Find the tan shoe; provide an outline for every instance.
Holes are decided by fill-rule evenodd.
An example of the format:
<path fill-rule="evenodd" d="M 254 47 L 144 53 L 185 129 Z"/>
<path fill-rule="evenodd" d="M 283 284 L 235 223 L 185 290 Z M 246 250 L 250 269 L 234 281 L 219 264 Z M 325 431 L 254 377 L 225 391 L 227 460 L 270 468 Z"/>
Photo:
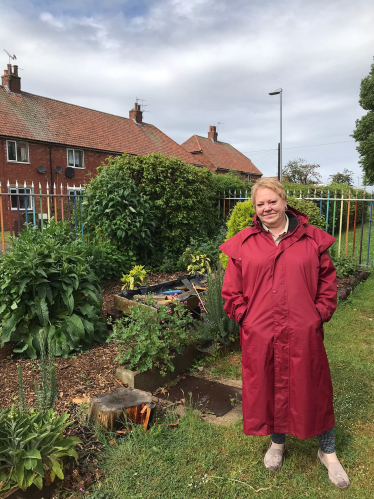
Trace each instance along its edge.
<path fill-rule="evenodd" d="M 329 478 L 332 483 L 338 487 L 343 489 L 349 487 L 350 483 L 349 479 L 340 462 L 335 462 L 327 463 L 324 458 L 322 451 L 319 449 L 317 454 L 320 461 L 327 469 Z"/>
<path fill-rule="evenodd" d="M 280 470 L 282 466 L 284 458 L 285 450 L 285 445 L 283 450 L 272 448 L 272 441 L 269 446 L 269 448 L 264 457 L 264 463 L 266 468 L 268 469 L 276 472 Z"/>

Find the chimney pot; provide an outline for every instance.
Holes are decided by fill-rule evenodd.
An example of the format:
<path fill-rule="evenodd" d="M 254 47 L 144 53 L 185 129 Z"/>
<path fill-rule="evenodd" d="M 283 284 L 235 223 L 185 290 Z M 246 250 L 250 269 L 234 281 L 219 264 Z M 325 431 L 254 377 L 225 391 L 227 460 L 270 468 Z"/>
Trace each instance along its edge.
<path fill-rule="evenodd" d="M 11 64 L 7 64 L 7 68 L 2 76 L 2 85 L 7 87 L 11 93 L 21 94 L 21 79 L 18 75 L 18 67 L 17 65 L 13 66 L 13 72 Z"/>
<path fill-rule="evenodd" d="M 140 104 L 136 103 L 134 105 L 134 109 L 130 110 L 129 114 L 129 118 L 135 121 L 136 123 L 141 124 L 142 124 L 142 117 L 143 111 L 142 113 Z"/>
<path fill-rule="evenodd" d="M 208 137 L 210 139 L 215 143 L 217 143 L 218 135 L 218 134 L 216 130 L 216 126 L 209 126 Z"/>

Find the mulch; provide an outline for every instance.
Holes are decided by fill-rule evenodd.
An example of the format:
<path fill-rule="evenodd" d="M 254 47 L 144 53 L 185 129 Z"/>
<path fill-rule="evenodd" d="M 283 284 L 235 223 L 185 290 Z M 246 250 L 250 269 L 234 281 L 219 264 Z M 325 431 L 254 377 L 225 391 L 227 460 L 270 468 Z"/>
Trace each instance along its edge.
<path fill-rule="evenodd" d="M 55 361 L 58 396 L 56 409 L 59 414 L 72 408 L 72 399 L 85 397 L 91 398 L 114 389 L 119 386 L 115 378 L 115 371 L 118 365 L 114 360 L 118 353 L 117 346 L 113 343 L 95 343 L 88 353 L 77 353 L 74 357 L 64 358 L 56 357 Z M 0 379 L 0 407 L 6 408 L 13 404 L 18 397 L 17 363 L 22 368 L 25 398 L 27 404 L 33 407 L 35 398 L 34 387 L 35 381 L 39 382 L 39 360 L 22 359 L 20 355 L 13 354 L 12 358 L 8 358 L 0 361 L 1 374 Z M 113 310 L 113 296 L 120 293 L 122 286 L 121 281 L 112 281 L 104 284 L 103 289 L 103 315 L 105 316 Z M 178 272 L 173 274 L 163 273 L 151 273 L 148 280 L 149 285 L 177 279 L 186 272 Z"/>

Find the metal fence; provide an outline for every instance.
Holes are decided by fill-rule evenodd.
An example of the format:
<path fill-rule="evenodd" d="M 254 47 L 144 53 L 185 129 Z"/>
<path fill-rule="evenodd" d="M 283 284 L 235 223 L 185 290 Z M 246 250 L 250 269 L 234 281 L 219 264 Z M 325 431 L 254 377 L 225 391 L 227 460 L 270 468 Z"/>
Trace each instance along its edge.
<path fill-rule="evenodd" d="M 80 186 L 61 185 L 59 189 L 54 184 L 51 189 L 48 183 L 44 186 L 40 185 L 36 188 L 32 182 L 28 187 L 25 181 L 22 188 L 17 182 L 11 185 L 8 181 L 5 191 L 0 183 L 0 214 L 1 244 L 2 252 L 5 253 L 7 244 L 6 240 L 8 236 L 16 236 L 22 229 L 25 223 L 30 223 L 43 229 L 45 224 L 53 217 L 55 221 L 64 220 L 69 220 L 75 229 L 81 231 L 83 241 L 84 230 L 83 223 L 82 196 L 84 189 Z"/>
<path fill-rule="evenodd" d="M 293 196 L 297 199 L 313 202 L 319 209 L 319 214 L 325 218 L 325 230 L 337 239 L 336 243 L 338 256 L 357 256 L 358 264 L 365 267 L 374 266 L 373 257 L 371 250 L 371 232 L 373 209 L 373 193 L 369 194 L 364 191 L 359 191 L 363 197 L 359 197 L 358 191 L 349 192 L 346 196 L 343 190 L 340 192 L 321 189 L 317 196 L 317 190 L 313 191 L 308 190 L 305 197 L 301 191 L 287 191 L 287 196 Z M 235 192 L 224 193 L 219 201 L 220 217 L 229 218 L 234 207 L 237 203 L 252 199 L 248 191 Z"/>

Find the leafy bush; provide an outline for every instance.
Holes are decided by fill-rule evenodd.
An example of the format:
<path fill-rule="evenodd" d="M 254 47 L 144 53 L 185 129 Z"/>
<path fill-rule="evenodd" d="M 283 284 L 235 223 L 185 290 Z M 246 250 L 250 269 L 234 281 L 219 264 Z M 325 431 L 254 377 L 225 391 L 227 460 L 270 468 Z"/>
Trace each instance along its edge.
<path fill-rule="evenodd" d="M 182 256 L 183 265 L 189 273 L 199 272 L 198 273 L 204 274 L 210 270 L 210 260 L 206 254 L 201 254 L 196 251 L 191 250 L 191 248 L 186 248 L 186 249 Z"/>
<path fill-rule="evenodd" d="M 239 328 L 236 322 L 228 317 L 224 310 L 224 300 L 221 295 L 223 283 L 224 273 L 222 268 L 219 266 L 215 273 L 209 273 L 207 279 L 207 289 L 204 295 L 204 299 L 200 309 L 202 313 L 203 321 L 198 323 L 199 335 L 198 337 L 200 342 L 216 341 L 223 345 L 227 345 L 239 337 Z"/>
<path fill-rule="evenodd" d="M 131 250 L 127 251 L 125 249 L 121 249 L 109 239 L 103 239 L 98 237 L 94 238 L 90 237 L 89 239 L 85 238 L 85 243 L 82 247 L 82 254 L 88 264 L 99 280 L 101 282 L 114 279 L 117 279 L 122 275 L 123 271 L 128 269 L 132 266 L 136 264 L 136 256 Z"/>
<path fill-rule="evenodd" d="M 93 244 L 98 240 L 109 240 L 122 254 L 127 256 L 126 268 L 121 270 L 128 270 L 136 263 L 138 258 L 145 258 L 150 255 L 153 240 L 151 234 L 155 227 L 153 204 L 148 198 L 135 184 L 126 170 L 121 165 L 121 158 L 110 158 L 108 166 L 98 168 L 99 174 L 91 179 L 86 188 L 83 201 L 85 228 L 87 234 L 93 238 Z"/>
<path fill-rule="evenodd" d="M 215 195 L 212 185 L 213 174 L 208 170 L 183 163 L 180 159 L 173 157 L 166 157 L 161 154 L 150 154 L 145 156 L 131 156 L 125 155 L 115 158 L 109 158 L 104 166 L 99 168 L 98 178 L 105 174 L 105 179 L 112 176 L 121 178 L 123 182 L 130 178 L 144 197 L 150 200 L 155 209 L 157 227 L 152 238 L 154 249 L 152 265 L 159 266 L 163 261 L 165 256 L 169 259 L 178 259 L 192 238 L 210 237 L 216 235 L 218 215 Z M 101 186 L 104 192 L 108 191 L 107 181 Z M 128 210 L 122 206 L 123 218 Z M 92 219 L 92 224 L 96 223 L 96 217 Z M 142 229 L 136 229 L 139 233 Z"/>
<path fill-rule="evenodd" d="M 172 361 L 176 353 L 181 353 L 183 348 L 190 342 L 186 329 L 193 319 L 183 305 L 176 296 L 173 305 L 169 306 L 161 305 L 158 310 L 138 304 L 133 306 L 129 317 L 116 320 L 113 324 L 113 332 L 107 341 L 116 341 L 120 352 L 116 358 L 121 364 L 126 363 L 129 369 L 139 370 L 144 373 L 147 369 L 158 368 L 163 375 L 168 371 L 175 371 Z M 154 304 L 150 298 L 148 305 Z"/>
<path fill-rule="evenodd" d="M 47 337 L 51 338 L 55 355 L 67 355 L 73 351 L 89 348 L 93 340 L 100 341 L 104 339 L 105 323 L 101 316 L 101 295 L 97 279 L 83 257 L 80 243 L 76 240 L 66 243 L 63 236 L 67 226 L 61 222 L 53 223 L 42 232 L 30 225 L 21 232 L 18 238 L 12 240 L 11 251 L 3 255 L 0 261 L 0 323 L 2 327 L 1 346 L 10 341 L 17 342 L 16 352 L 23 352 L 31 358 L 36 358 L 40 348 L 38 336 L 42 327 Z"/>
<path fill-rule="evenodd" d="M 330 249 L 330 255 L 333 261 L 337 273 L 337 277 L 343 278 L 350 277 L 354 275 L 356 271 L 358 266 L 356 258 L 352 256 L 348 256 L 346 257 L 343 255 L 338 256 L 337 252 L 334 246 Z"/>
<path fill-rule="evenodd" d="M 17 485 L 24 491 L 34 483 L 41 490 L 43 486 L 43 479 L 48 478 L 49 482 L 54 481 L 55 476 L 64 479 L 62 457 L 69 456 L 78 457 L 74 446 L 82 442 L 76 437 L 63 438 L 63 432 L 69 424 L 65 422 L 69 416 L 66 412 L 59 418 L 52 409 L 45 412 L 35 412 L 31 410 L 25 413 L 13 405 L 10 409 L 0 410 L 0 492 L 3 492 Z"/>
<path fill-rule="evenodd" d="M 144 284 L 146 277 L 147 273 L 143 266 L 138 265 L 133 268 L 128 274 L 122 276 L 121 280 L 124 284 L 123 289 L 133 290 Z"/>
<path fill-rule="evenodd" d="M 243 178 L 239 173 L 234 171 L 231 171 L 225 174 L 214 174 L 212 180 L 213 187 L 215 191 L 217 196 L 222 197 L 223 193 L 228 194 L 229 192 L 233 193 L 236 191 L 237 195 L 241 191 L 244 196 L 246 190 L 249 196 L 250 191 L 253 184 L 249 181 Z"/>
<path fill-rule="evenodd" d="M 252 201 L 248 200 L 249 201 L 240 202 L 236 204 L 233 210 L 230 218 L 227 223 L 228 231 L 225 240 L 228 240 L 242 230 L 246 228 L 252 224 L 255 213 L 255 209 L 253 208 Z M 226 268 L 228 261 L 228 256 L 222 253 L 221 253 L 220 257 L 223 268 Z"/>
<path fill-rule="evenodd" d="M 326 224 L 325 217 L 321 216 L 319 208 L 311 201 L 308 201 L 304 199 L 298 199 L 292 196 L 287 197 L 287 202 L 289 206 L 307 215 L 309 219 L 309 223 L 323 230 L 327 229 L 326 228 Z"/>

